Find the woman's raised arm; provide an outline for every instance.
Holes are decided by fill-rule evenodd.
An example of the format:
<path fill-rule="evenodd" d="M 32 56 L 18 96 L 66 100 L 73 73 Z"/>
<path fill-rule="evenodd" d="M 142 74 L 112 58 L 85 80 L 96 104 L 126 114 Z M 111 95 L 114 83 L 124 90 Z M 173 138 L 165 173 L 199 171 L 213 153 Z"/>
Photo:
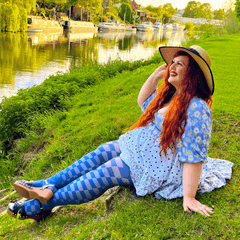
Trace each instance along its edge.
<path fill-rule="evenodd" d="M 139 93 L 138 98 L 138 105 L 141 107 L 144 101 L 155 91 L 157 87 L 159 82 L 162 78 L 167 66 L 167 64 L 164 64 L 156 69 L 150 76 L 146 81 L 142 87 Z"/>

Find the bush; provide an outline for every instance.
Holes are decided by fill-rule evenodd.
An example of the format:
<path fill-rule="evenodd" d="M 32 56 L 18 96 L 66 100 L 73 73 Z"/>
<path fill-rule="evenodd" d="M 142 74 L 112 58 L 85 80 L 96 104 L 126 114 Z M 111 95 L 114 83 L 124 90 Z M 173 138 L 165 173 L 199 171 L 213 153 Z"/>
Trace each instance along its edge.
<path fill-rule="evenodd" d="M 207 24 L 203 24 L 199 26 L 197 26 L 195 27 L 195 31 L 198 31 L 202 37 L 209 37 L 213 35 L 221 35 L 226 33 L 225 29 L 221 26 L 216 26 L 211 24 L 205 23 Z"/>
<path fill-rule="evenodd" d="M 39 8 L 36 10 L 36 14 L 40 16 L 45 16 L 46 12 L 44 8 Z"/>
<path fill-rule="evenodd" d="M 195 26 L 193 23 L 189 22 L 187 22 L 186 24 L 185 22 L 185 26 L 184 30 L 188 31 L 188 35 L 191 36 L 195 35 L 194 34 L 194 30 Z"/>
<path fill-rule="evenodd" d="M 191 22 L 187 22 L 186 24 L 185 22 L 185 26 L 184 30 L 191 31 L 195 30 L 194 29 L 194 24 Z"/>
<path fill-rule="evenodd" d="M 240 23 L 236 16 L 235 16 L 234 12 L 230 11 L 229 12 L 226 16 L 224 20 L 223 25 L 224 29 L 226 30 L 228 34 L 236 33 L 240 31 Z"/>
<path fill-rule="evenodd" d="M 69 99 L 77 93 L 79 93 L 83 89 L 112 77 L 125 70 L 129 70 L 131 71 L 140 67 L 153 63 L 160 62 L 160 55 L 156 54 L 152 59 L 141 61 L 141 60 L 133 62 L 125 61 L 113 61 L 104 65 L 94 64 L 89 65 L 74 69 L 68 74 L 59 75 L 55 76 L 51 76 L 47 79 L 39 86 L 35 86 L 29 89 L 25 89 L 19 90 L 18 95 L 10 98 L 5 98 L 1 104 L 0 102 L 0 127 L 2 130 L 0 134 L 0 146 L 4 155 L 8 153 L 12 146 L 15 140 L 24 137 L 26 133 L 31 127 L 31 123 L 30 119 L 35 115 L 47 112 L 58 111 L 63 111 L 69 109 Z"/>

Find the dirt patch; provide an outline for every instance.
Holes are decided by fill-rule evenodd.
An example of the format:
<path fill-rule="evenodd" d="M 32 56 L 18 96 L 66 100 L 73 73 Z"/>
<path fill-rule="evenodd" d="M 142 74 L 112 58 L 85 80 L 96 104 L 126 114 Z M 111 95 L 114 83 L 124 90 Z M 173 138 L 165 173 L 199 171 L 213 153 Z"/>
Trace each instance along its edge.
<path fill-rule="evenodd" d="M 30 146 L 27 150 L 22 156 L 23 162 L 17 171 L 15 175 L 21 175 L 22 171 L 24 171 L 27 166 L 28 163 L 33 159 L 41 152 L 45 149 L 46 145 L 48 145 L 48 142 L 44 141 L 40 144 L 34 144 Z"/>
<path fill-rule="evenodd" d="M 0 198 L 1 200 L 4 196 L 5 197 L 6 192 L 7 194 L 8 189 L 3 189 L 5 190 L 0 190 Z"/>
<path fill-rule="evenodd" d="M 28 161 L 32 159 L 41 152 L 43 151 L 48 143 L 47 141 L 45 141 L 41 142 L 42 143 L 36 145 L 36 144 L 31 145 L 24 155 L 23 156 L 24 161 Z"/>

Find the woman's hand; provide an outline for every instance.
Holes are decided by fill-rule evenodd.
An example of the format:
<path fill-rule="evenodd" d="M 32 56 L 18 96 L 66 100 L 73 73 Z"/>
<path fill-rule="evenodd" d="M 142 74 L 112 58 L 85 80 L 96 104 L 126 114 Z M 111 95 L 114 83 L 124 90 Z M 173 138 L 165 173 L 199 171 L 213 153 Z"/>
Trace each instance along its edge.
<path fill-rule="evenodd" d="M 196 163 L 192 163 L 184 162 L 183 169 L 183 205 L 184 211 L 189 211 L 191 210 L 195 212 L 199 212 L 201 214 L 209 217 L 212 212 L 213 214 L 213 210 L 205 205 L 201 204 L 200 202 L 195 199 L 196 194 L 198 185 L 202 170 L 202 163 L 200 162 Z"/>
<path fill-rule="evenodd" d="M 162 79 L 163 77 L 164 72 L 166 71 L 167 65 L 168 64 L 165 64 L 161 66 L 156 69 L 153 74 L 154 79 L 158 80 L 158 81 Z"/>
<path fill-rule="evenodd" d="M 183 207 L 185 212 L 189 212 L 191 210 L 195 212 L 198 212 L 203 215 L 208 216 L 210 217 L 211 216 L 209 215 L 213 213 L 213 209 L 208 207 L 207 206 L 202 204 L 194 198 L 188 197 L 184 197 L 183 200 Z"/>
<path fill-rule="evenodd" d="M 142 87 L 139 94 L 138 99 L 138 103 L 141 108 L 143 102 L 155 91 L 158 85 L 160 79 L 161 80 L 163 77 L 163 75 L 166 69 L 167 65 L 168 64 L 164 64 L 156 69 L 146 81 Z"/>

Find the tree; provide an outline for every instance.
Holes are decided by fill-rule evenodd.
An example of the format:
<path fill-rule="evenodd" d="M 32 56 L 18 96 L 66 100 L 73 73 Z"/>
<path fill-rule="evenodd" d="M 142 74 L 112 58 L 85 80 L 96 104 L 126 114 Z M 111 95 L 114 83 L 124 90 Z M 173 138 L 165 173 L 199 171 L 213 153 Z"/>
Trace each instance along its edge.
<path fill-rule="evenodd" d="M 196 18 L 205 18 L 209 19 L 212 18 L 211 5 L 209 3 L 205 3 L 201 4 L 201 2 L 191 1 L 189 1 L 185 9 L 184 10 L 183 17 Z"/>
<path fill-rule="evenodd" d="M 163 18 L 163 15 L 164 11 L 162 6 L 154 7 L 150 5 L 146 7 L 147 10 L 156 14 L 156 18 L 160 20 L 161 22 Z"/>
<path fill-rule="evenodd" d="M 133 20 L 134 12 L 133 12 L 131 7 L 130 4 L 123 3 L 122 5 L 121 3 L 120 9 L 119 16 L 124 22 L 124 20 L 130 22 L 128 23 L 133 23 Z"/>
<path fill-rule="evenodd" d="M 2 1 L 2 4 L 0 4 L 0 31 L 9 32 L 13 32 L 26 31 L 27 29 L 27 21 L 28 15 L 33 7 L 35 6 L 31 5 L 33 1 L 29 1 L 23 0 L 22 1 L 18 0 L 12 0 L 11 2 L 7 1 Z"/>
<path fill-rule="evenodd" d="M 167 3 L 162 6 L 161 5 L 157 7 L 153 7 L 152 5 L 146 6 L 148 7 L 144 8 L 151 12 L 156 14 L 151 14 L 155 16 L 157 16 L 155 17 L 161 21 L 161 22 L 166 23 L 168 22 L 172 15 L 176 14 L 176 9 L 173 8 L 171 3 Z"/>
<path fill-rule="evenodd" d="M 176 14 L 176 9 L 174 9 L 171 3 L 167 3 L 163 5 L 163 9 L 164 11 L 170 13 L 168 14 L 172 15 Z"/>
<path fill-rule="evenodd" d="M 9 2 L 10 5 L 14 5 L 14 3 L 17 7 L 23 9 L 21 8 L 26 9 L 28 15 L 29 13 L 30 15 L 31 10 L 35 10 L 36 6 L 36 0 L 10 0 L 12 1 L 8 0 L 0 0 L 0 3 L 5 3 Z"/>
<path fill-rule="evenodd" d="M 211 19 L 212 17 L 211 5 L 208 3 L 203 3 L 202 5 L 201 3 L 199 15 L 200 18 L 204 18 Z"/>
<path fill-rule="evenodd" d="M 224 27 L 227 31 L 228 34 L 236 33 L 240 31 L 240 26 L 239 21 L 236 16 L 235 12 L 230 8 L 227 12 L 225 18 L 223 22 Z"/>
<path fill-rule="evenodd" d="M 92 13 L 91 18 L 91 19 L 93 23 L 98 23 L 100 18 L 101 18 L 102 8 L 102 0 L 69 0 L 68 2 L 69 6 L 73 6 L 80 7 L 87 10 Z"/>
<path fill-rule="evenodd" d="M 235 0 L 228 0 L 224 3 L 223 7 L 225 11 L 230 11 L 228 10 L 234 11 L 235 7 L 234 3 L 235 1 Z"/>
<path fill-rule="evenodd" d="M 189 1 L 185 9 L 184 10 L 183 17 L 196 18 L 196 17 L 198 14 L 197 12 L 200 7 L 200 4 L 202 3 L 194 1 L 190 1 L 190 3 Z"/>
<path fill-rule="evenodd" d="M 239 21 L 240 19 L 240 1 L 238 0 L 236 0 L 235 5 L 235 12 L 236 16 L 238 19 Z"/>
<path fill-rule="evenodd" d="M 224 20 L 225 14 L 225 13 L 224 9 L 217 9 L 219 10 L 214 10 L 213 13 L 213 19 L 222 20 Z"/>
<path fill-rule="evenodd" d="M 118 1 L 121 2 L 123 5 L 123 3 L 130 4 L 131 0 L 122 0 Z"/>
<path fill-rule="evenodd" d="M 173 8 L 171 3 L 168 3 L 164 4 L 162 8 L 163 12 L 163 21 L 161 22 L 166 23 L 167 23 L 171 17 L 172 15 L 176 14 L 176 9 Z"/>

